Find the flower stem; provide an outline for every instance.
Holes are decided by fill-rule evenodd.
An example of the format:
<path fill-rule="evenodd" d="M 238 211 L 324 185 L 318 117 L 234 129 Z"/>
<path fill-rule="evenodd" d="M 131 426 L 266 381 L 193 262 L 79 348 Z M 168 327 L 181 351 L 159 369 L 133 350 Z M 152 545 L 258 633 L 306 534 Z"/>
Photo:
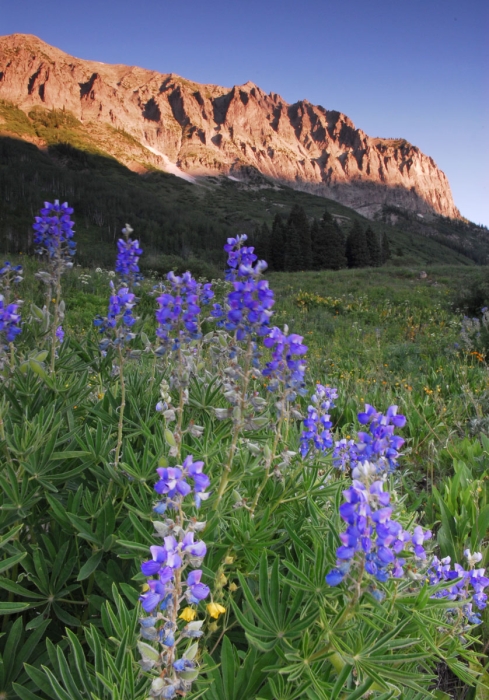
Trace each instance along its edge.
<path fill-rule="evenodd" d="M 227 462 L 224 467 L 217 495 L 217 500 L 216 507 L 219 506 L 228 484 L 234 458 L 237 446 L 239 434 L 243 426 L 243 415 L 246 403 L 247 392 L 251 374 L 251 363 L 253 346 L 251 338 L 249 338 L 245 359 L 245 364 L 243 378 L 243 383 L 239 403 L 239 415 L 233 426 L 233 435 Z"/>
<path fill-rule="evenodd" d="M 126 396 L 124 374 L 124 358 L 120 344 L 118 348 L 119 360 L 119 376 L 121 388 L 121 402 L 119 411 L 118 434 L 115 456 L 115 469 L 117 469 L 119 463 L 123 434 L 123 425 L 124 413 L 126 402 L 125 398 Z"/>
<path fill-rule="evenodd" d="M 271 467 L 275 458 L 278 443 L 281 436 L 285 410 L 285 396 L 283 393 L 282 397 L 280 411 L 280 418 L 276 427 L 274 440 L 272 449 L 270 454 L 266 461 L 264 477 L 260 485 L 257 490 L 250 509 L 251 516 L 253 516 L 263 489 L 264 489 L 269 478 Z"/>

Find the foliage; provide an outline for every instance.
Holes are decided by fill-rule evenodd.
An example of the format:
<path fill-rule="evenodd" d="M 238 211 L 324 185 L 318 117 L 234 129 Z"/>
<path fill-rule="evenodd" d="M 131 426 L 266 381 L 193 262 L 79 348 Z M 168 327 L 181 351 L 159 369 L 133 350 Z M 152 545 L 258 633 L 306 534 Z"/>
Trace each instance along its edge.
<path fill-rule="evenodd" d="M 150 293 L 155 281 L 142 282 L 132 345 L 121 375 L 114 346 L 100 354 L 97 338 L 73 300 L 90 300 L 104 314 L 110 290 L 108 273 L 75 269 L 64 274 L 65 336 L 51 373 L 43 367 L 43 346 L 47 341 L 28 312 L 17 342 L 13 368 L 4 368 L 0 412 L 2 508 L 0 512 L 2 646 L 4 674 L 2 691 L 26 700 L 88 697 L 145 700 L 156 676 L 138 666 L 139 586 L 145 582 L 140 566 L 155 542 L 155 469 L 167 470 L 191 454 L 205 461 L 212 495 L 189 515 L 207 523 L 204 532 L 207 549 L 201 580 L 211 590 L 212 604 L 192 603 L 203 625 L 193 697 L 276 700 L 377 697 L 427 698 L 434 691 L 438 666 L 443 663 L 466 685 L 480 691 L 486 624 L 466 627 L 461 603 L 438 597 L 408 555 L 410 575 L 382 582 L 366 577 L 357 596 L 348 585 L 328 586 L 324 577 L 334 567 L 343 527 L 339 510 L 342 492 L 352 485 L 348 474 L 334 469 L 329 451 L 300 456 L 302 415 L 312 416 L 303 393 L 303 340 L 287 330 L 262 341 L 270 323 L 271 296 L 258 273 L 250 281 L 251 252 L 236 260 L 230 280 L 213 285 L 222 316 L 191 297 L 199 289 L 186 277 L 165 279 L 157 301 Z M 466 434 L 471 421 L 482 409 L 481 388 L 488 384 L 485 363 L 454 348 L 461 322 L 449 309 L 447 289 L 455 270 L 436 271 L 436 286 L 411 271 L 378 269 L 271 276 L 270 283 L 277 291 L 276 322 L 286 322 L 308 339 L 309 377 L 338 385 L 339 396 L 331 410 L 331 439 L 354 439 L 358 432 L 357 415 L 365 403 L 379 406 L 400 405 L 408 420 L 401 432 L 407 441 L 398 471 L 386 477 L 397 519 L 406 530 L 432 527 L 442 554 L 461 562 L 464 549 L 480 550 L 487 564 L 487 439 Z M 42 298 L 34 261 L 27 259 L 21 291 L 27 311 Z M 181 339 L 160 354 L 152 338 L 168 316 L 153 317 L 157 306 L 171 310 L 172 336 Z M 202 308 L 200 336 L 193 307 L 192 318 L 180 316 L 164 295 L 180 296 L 183 283 L 190 285 L 185 303 Z M 123 385 L 126 392 L 124 411 L 120 411 Z"/>
<path fill-rule="evenodd" d="M 349 268 L 359 268 L 371 265 L 371 261 L 369 247 L 365 232 L 361 225 L 357 222 L 355 222 L 346 239 L 346 255 Z"/>

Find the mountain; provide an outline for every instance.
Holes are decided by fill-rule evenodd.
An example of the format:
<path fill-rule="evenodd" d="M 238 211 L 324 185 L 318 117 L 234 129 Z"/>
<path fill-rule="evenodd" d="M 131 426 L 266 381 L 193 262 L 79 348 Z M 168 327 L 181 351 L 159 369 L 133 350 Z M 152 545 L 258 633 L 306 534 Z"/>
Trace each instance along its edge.
<path fill-rule="evenodd" d="M 432 159 L 403 139 L 370 138 L 342 113 L 316 106 L 305 100 L 290 105 L 275 93 L 267 94 L 251 82 L 230 88 L 195 83 L 177 76 L 123 65 L 111 65 L 74 58 L 30 35 L 16 34 L 0 38 L 0 100 L 14 105 L 32 120 L 57 128 L 47 110 L 62 111 L 67 117 L 56 119 L 80 140 L 73 146 L 82 146 L 113 157 L 139 174 L 155 169 L 172 173 L 192 182 L 219 176 L 253 183 L 258 173 L 277 184 L 329 198 L 350 207 L 371 219 L 380 216 L 388 206 L 428 218 L 437 215 L 452 219 L 462 219 L 453 201 L 448 180 Z M 36 130 L 26 128 L 20 133 L 3 128 L 7 134 L 18 135 L 41 148 L 51 145 Z"/>

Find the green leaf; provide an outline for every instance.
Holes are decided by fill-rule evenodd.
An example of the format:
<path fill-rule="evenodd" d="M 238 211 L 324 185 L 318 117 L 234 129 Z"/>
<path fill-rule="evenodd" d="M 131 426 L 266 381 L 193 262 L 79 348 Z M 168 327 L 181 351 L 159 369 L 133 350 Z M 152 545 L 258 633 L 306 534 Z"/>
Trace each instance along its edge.
<path fill-rule="evenodd" d="M 8 615 L 18 613 L 24 611 L 30 607 L 29 603 L 4 602 L 0 602 L 0 615 Z"/>
<path fill-rule="evenodd" d="M 76 581 L 82 581 L 89 577 L 97 568 L 101 561 L 104 553 L 103 551 L 94 552 L 81 568 L 77 577 Z"/>
<path fill-rule="evenodd" d="M 16 564 L 23 560 L 27 556 L 27 552 L 20 552 L 0 562 L 0 573 L 3 573 L 8 570 Z"/>

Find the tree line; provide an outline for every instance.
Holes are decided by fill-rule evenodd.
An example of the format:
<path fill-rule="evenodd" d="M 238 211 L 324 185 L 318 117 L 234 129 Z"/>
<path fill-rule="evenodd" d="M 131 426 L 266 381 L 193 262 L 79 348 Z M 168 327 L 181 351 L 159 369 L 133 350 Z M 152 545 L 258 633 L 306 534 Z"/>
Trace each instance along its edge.
<path fill-rule="evenodd" d="M 271 228 L 265 223 L 255 231 L 254 241 L 259 255 L 268 261 L 270 269 L 274 271 L 299 271 L 329 269 L 336 270 L 344 268 L 378 267 L 384 264 L 391 256 L 388 237 L 385 232 L 379 236 L 369 225 L 365 230 L 356 219 L 346 237 L 332 214 L 327 209 L 319 221 L 315 218 L 310 222 L 303 207 L 295 204 L 286 219 L 277 212 Z"/>

